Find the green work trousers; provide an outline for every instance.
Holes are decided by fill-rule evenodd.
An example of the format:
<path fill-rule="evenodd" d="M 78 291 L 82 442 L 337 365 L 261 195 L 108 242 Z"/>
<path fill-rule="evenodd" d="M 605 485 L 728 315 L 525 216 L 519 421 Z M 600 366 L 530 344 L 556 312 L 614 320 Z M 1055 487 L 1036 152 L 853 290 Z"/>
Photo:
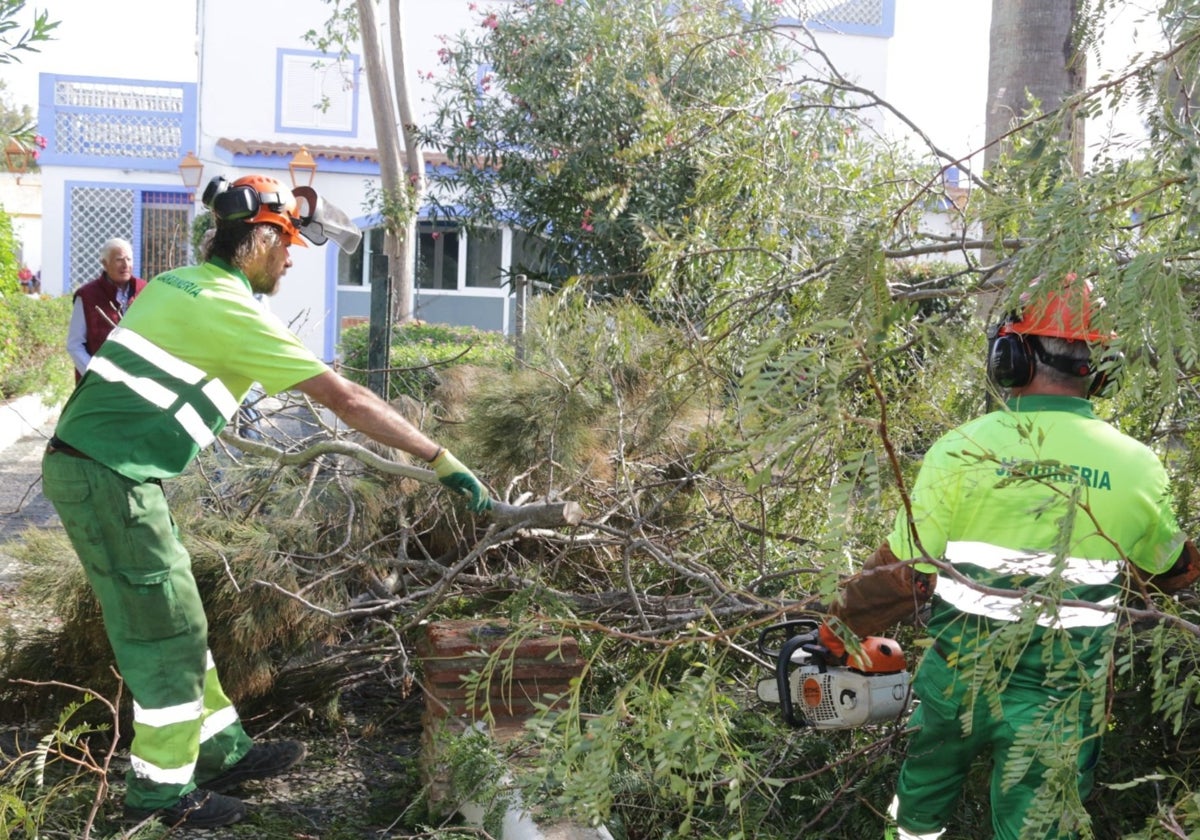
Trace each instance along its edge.
<path fill-rule="evenodd" d="M 909 722 L 914 729 L 897 783 L 897 822 L 902 836 L 933 836 L 947 824 L 959 799 L 973 760 L 984 755 L 992 760 L 990 795 L 993 835 L 996 840 L 1016 840 L 1047 777 L 1047 763 L 1062 765 L 1055 757 L 1077 748 L 1077 763 L 1067 782 L 1076 784 L 1080 801 L 1090 792 L 1099 755 L 1100 734 L 1091 728 L 1089 705 L 1067 725 L 1060 724 L 1066 716 L 1054 714 L 1054 702 L 1045 691 L 1010 685 L 999 698 L 999 707 L 980 696 L 968 704 L 965 687 L 955 679 L 955 672 L 937 652 L 930 650 L 923 661 L 913 688 L 921 699 Z M 1075 834 L 1060 827 L 1042 835 L 1046 838 L 1071 838 Z M 1025 760 L 1029 760 L 1022 773 L 1019 769 Z M 1047 807 L 1045 799 L 1037 808 Z M 969 732 L 963 723 L 970 720 Z M 1060 797 L 1048 801 L 1062 803 Z"/>
<path fill-rule="evenodd" d="M 201 783 L 237 763 L 253 745 L 221 685 L 207 647 L 207 621 L 191 568 L 190 556 L 182 544 L 159 483 L 133 481 L 88 458 L 48 451 L 43 460 L 43 493 L 54 505 L 101 606 L 105 628 L 119 671 L 134 701 L 134 720 L 126 798 L 128 806 L 147 809 L 169 806 Z"/>

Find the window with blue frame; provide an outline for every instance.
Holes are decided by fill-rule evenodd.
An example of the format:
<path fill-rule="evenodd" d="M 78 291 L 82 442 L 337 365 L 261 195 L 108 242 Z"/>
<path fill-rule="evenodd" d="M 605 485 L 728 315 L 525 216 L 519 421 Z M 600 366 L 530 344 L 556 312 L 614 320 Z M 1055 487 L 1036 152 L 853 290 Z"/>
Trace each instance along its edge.
<path fill-rule="evenodd" d="M 421 221 L 417 226 L 418 237 L 415 270 L 416 288 L 443 291 L 459 290 L 459 265 L 462 255 L 464 235 L 466 268 L 464 283 L 466 288 L 501 288 L 503 284 L 503 231 L 491 229 L 478 230 L 465 235 L 460 227 L 450 224 Z M 337 272 L 339 286 L 369 288 L 373 282 L 381 282 L 386 279 L 386 263 L 379 258 L 383 253 L 384 232 L 382 226 L 363 230 L 363 239 L 353 254 L 339 254 Z M 518 234 L 514 234 L 514 249 L 516 245 Z"/>

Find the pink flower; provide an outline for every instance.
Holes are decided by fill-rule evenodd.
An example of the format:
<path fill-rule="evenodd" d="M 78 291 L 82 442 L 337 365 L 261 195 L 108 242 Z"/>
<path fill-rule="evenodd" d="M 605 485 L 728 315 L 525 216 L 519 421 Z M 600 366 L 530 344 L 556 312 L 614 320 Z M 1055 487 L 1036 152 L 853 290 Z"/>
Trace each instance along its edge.
<path fill-rule="evenodd" d="M 557 158 L 561 156 L 560 150 L 556 148 L 552 148 L 550 151 L 552 158 Z"/>
<path fill-rule="evenodd" d="M 34 141 L 38 147 L 43 149 L 47 147 L 47 141 L 45 137 L 41 135 L 36 135 Z"/>
<path fill-rule="evenodd" d="M 591 232 L 594 230 L 594 226 L 590 222 L 593 211 L 588 207 L 584 212 L 581 224 L 581 229 L 587 232 Z"/>
<path fill-rule="evenodd" d="M 487 16 L 482 23 L 482 26 L 494 30 L 498 27 L 498 20 L 495 14 L 493 13 Z"/>

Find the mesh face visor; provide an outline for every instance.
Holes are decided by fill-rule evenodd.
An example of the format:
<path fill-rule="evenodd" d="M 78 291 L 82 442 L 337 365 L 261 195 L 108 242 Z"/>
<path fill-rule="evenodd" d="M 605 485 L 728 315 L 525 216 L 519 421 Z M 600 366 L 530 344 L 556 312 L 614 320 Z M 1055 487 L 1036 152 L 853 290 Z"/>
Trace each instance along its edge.
<path fill-rule="evenodd" d="M 343 252 L 348 254 L 357 250 L 363 234 L 345 212 L 321 198 L 317 194 L 311 187 L 297 187 L 294 192 L 300 217 L 297 221 L 297 227 L 301 235 L 314 245 L 321 245 L 333 240 Z"/>

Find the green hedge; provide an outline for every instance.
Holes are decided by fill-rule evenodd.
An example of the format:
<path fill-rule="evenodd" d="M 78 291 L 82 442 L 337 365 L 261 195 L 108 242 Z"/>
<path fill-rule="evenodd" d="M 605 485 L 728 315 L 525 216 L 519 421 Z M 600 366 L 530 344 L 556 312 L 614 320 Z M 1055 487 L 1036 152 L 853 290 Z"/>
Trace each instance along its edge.
<path fill-rule="evenodd" d="M 509 341 L 502 334 L 463 327 L 440 324 L 412 323 L 393 328 L 389 359 L 389 376 L 388 400 L 404 395 L 426 402 L 438 381 L 437 371 L 448 366 L 464 364 L 505 369 L 512 367 L 514 353 Z M 353 381 L 367 385 L 369 326 L 361 325 L 343 330 L 341 338 L 342 373 Z"/>
<path fill-rule="evenodd" d="M 0 400 L 39 392 L 56 398 L 65 398 L 74 386 L 73 367 L 64 345 L 72 307 L 72 297 L 36 297 L 19 294 L 0 295 Z"/>

